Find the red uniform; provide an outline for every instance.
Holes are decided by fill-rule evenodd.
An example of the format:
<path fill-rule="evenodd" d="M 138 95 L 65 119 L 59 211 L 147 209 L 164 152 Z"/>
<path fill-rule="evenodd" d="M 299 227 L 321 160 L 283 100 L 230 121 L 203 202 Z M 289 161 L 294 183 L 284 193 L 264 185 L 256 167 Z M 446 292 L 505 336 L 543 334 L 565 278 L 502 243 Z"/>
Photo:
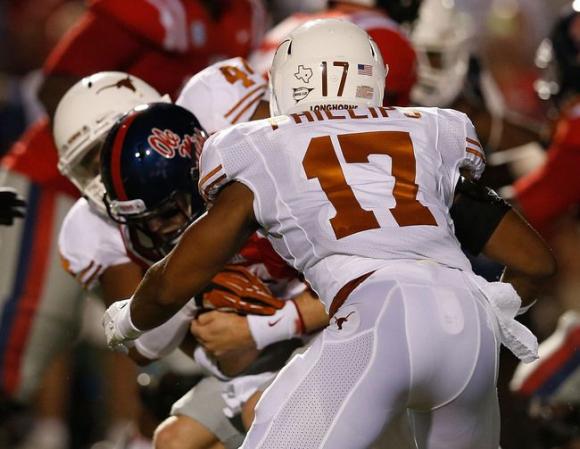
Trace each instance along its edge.
<path fill-rule="evenodd" d="M 162 93 L 168 93 L 175 99 L 183 84 L 189 77 L 216 60 L 237 56 L 247 56 L 261 39 L 265 25 L 265 12 L 259 0 L 215 0 L 223 5 L 223 14 L 217 19 L 213 19 L 197 0 L 133 0 L 129 2 L 120 2 L 116 0 L 92 0 L 87 12 L 59 43 L 48 58 L 43 69 L 45 76 L 58 75 L 68 75 L 80 78 L 104 70 L 124 71 L 142 79 Z M 34 144 L 23 147 L 23 143 L 18 144 L 9 151 L 14 169 L 26 175 L 42 171 L 42 180 L 65 185 L 56 167 L 56 149 L 52 142 L 48 122 L 36 126 L 29 136 L 29 142 L 42 141 L 43 145 Z M 33 164 L 14 162 L 20 157 L 35 160 Z M 42 163 L 42 170 L 34 165 Z"/>
<path fill-rule="evenodd" d="M 265 27 L 265 14 L 260 2 L 256 0 L 217 0 L 223 8 L 223 14 L 217 19 L 212 18 L 199 1 L 189 0 L 133 0 L 129 2 L 114 0 L 94 0 L 90 3 L 89 10 L 53 51 L 43 68 L 47 75 L 64 74 L 84 76 L 103 70 L 116 70 L 130 73 L 144 80 L 162 93 L 168 93 L 175 97 L 185 79 L 217 60 L 237 56 L 246 56 L 259 42 Z"/>
<path fill-rule="evenodd" d="M 67 180 L 59 174 L 56 166 L 57 156 L 48 122 L 42 121 L 33 126 L 0 162 L 1 166 L 9 171 L 7 183 L 26 195 L 29 206 L 26 220 L 6 230 L 5 243 L 0 248 L 0 258 L 6 268 L 0 278 L 0 390 L 16 399 L 27 400 L 36 388 L 45 367 L 64 342 L 73 340 L 71 327 L 78 321 L 75 310 L 79 288 L 60 266 L 56 242 L 61 222 L 74 200 L 69 195 L 78 195 Z M 110 70 L 124 71 L 143 79 L 161 92 L 175 96 L 187 78 L 216 60 L 237 56 L 246 56 L 261 38 L 265 25 L 265 13 L 260 0 L 214 0 L 208 9 L 223 12 L 212 16 L 198 0 L 92 0 L 86 13 L 59 43 L 48 58 L 44 67 L 45 76 L 64 75 L 81 78 L 99 71 Z"/>
<path fill-rule="evenodd" d="M 410 91 L 416 80 L 416 54 L 409 40 L 400 27 L 384 13 L 378 10 L 366 9 L 355 13 L 346 13 L 339 10 L 333 10 L 312 14 L 294 14 L 269 31 L 258 50 L 251 55 L 249 61 L 252 66 L 265 73 L 269 70 L 275 51 L 278 46 L 290 32 L 307 21 L 316 19 L 329 18 L 335 18 L 347 20 L 363 28 L 375 41 L 381 51 L 384 61 L 389 67 L 386 83 L 385 103 L 392 105 L 405 106 L 409 104 L 410 98 Z"/>
<path fill-rule="evenodd" d="M 517 181 L 514 186 L 517 200 L 523 212 L 532 225 L 537 229 L 544 232 L 554 220 L 575 205 L 580 204 L 580 98 L 564 109 L 556 125 L 555 131 L 552 142 L 548 150 L 546 162 L 536 170 Z"/>

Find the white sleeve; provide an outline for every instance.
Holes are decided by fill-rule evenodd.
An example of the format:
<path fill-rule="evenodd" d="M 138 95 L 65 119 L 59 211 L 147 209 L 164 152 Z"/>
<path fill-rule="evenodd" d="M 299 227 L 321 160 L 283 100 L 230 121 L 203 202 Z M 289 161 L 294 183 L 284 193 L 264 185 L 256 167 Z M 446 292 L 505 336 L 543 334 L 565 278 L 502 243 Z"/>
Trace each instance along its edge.
<path fill-rule="evenodd" d="M 200 193 L 205 200 L 211 203 L 222 188 L 233 180 L 246 184 L 252 189 L 249 179 L 256 176 L 262 175 L 262 165 L 257 147 L 253 145 L 248 136 L 260 132 L 261 127 L 271 127 L 268 121 L 262 120 L 242 123 L 213 134 L 204 144 L 200 158 L 200 180 L 198 186 Z"/>
<path fill-rule="evenodd" d="M 480 178 L 486 166 L 486 157 L 472 121 L 464 113 L 464 130 L 465 136 L 464 151 L 465 151 L 463 160 L 461 164 L 461 168 L 468 168 L 473 174 L 476 179 Z"/>
<path fill-rule="evenodd" d="M 485 168 L 486 159 L 483 150 L 471 121 L 464 113 L 449 109 L 438 109 L 437 122 L 437 148 L 441 156 L 443 167 L 442 177 L 447 199 L 449 203 L 453 200 L 453 193 L 460 175 L 460 169 L 468 169 L 476 180 L 481 176 Z"/>
<path fill-rule="evenodd" d="M 205 143 L 201 154 L 199 166 L 200 166 L 200 178 L 198 186 L 200 194 L 204 200 L 211 203 L 222 187 L 232 180 L 226 172 L 223 161 L 222 161 L 219 137 L 221 133 L 217 133 L 210 137 Z"/>
<path fill-rule="evenodd" d="M 169 354 L 179 346 L 189 329 L 191 322 L 195 315 L 195 303 L 191 299 L 183 308 L 167 321 L 161 325 L 142 334 L 139 338 L 135 340 L 135 347 L 140 354 L 151 360 L 155 360 L 163 357 Z"/>
<path fill-rule="evenodd" d="M 125 249 L 118 227 L 97 214 L 92 210 L 86 200 L 80 198 L 67 214 L 60 230 L 58 243 L 60 253 L 64 267 L 69 272 L 86 288 L 91 288 L 96 285 L 101 274 L 109 267 L 130 262 Z"/>

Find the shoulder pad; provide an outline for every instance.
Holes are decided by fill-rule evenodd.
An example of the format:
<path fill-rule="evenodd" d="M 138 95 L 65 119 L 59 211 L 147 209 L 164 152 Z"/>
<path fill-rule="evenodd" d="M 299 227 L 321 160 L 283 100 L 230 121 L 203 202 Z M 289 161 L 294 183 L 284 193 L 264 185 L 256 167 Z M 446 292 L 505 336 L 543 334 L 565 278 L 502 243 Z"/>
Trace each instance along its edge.
<path fill-rule="evenodd" d="M 85 199 L 79 199 L 64 218 L 59 237 L 59 250 L 65 267 L 84 287 L 89 288 L 93 287 L 102 273 L 109 267 L 129 262 L 118 228 L 114 225 L 93 211 Z"/>

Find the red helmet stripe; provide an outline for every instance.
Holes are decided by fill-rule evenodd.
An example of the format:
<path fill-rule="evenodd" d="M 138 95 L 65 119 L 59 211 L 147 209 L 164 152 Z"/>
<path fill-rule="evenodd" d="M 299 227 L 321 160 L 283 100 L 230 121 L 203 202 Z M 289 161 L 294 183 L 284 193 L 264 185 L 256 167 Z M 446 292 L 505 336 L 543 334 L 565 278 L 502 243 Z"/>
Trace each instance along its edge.
<path fill-rule="evenodd" d="M 111 157 L 111 175 L 115 191 L 119 200 L 124 201 L 128 200 L 128 198 L 122 181 L 121 166 L 121 158 L 124 140 L 132 122 L 136 118 L 136 114 L 133 112 L 125 118 L 124 122 L 120 127 L 114 139 Z"/>

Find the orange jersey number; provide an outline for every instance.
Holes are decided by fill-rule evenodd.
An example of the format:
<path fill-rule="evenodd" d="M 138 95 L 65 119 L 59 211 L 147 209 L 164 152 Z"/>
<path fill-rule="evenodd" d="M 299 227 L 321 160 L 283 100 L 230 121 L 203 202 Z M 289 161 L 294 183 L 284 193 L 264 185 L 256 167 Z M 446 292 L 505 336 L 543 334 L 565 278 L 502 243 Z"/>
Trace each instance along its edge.
<path fill-rule="evenodd" d="M 244 59 L 243 64 L 245 71 L 244 71 L 237 67 L 228 65 L 220 67 L 219 69 L 225 78 L 229 83 L 233 84 L 240 80 L 242 81 L 244 87 L 248 88 L 256 83 L 248 76 L 255 73 L 254 72 Z"/>
<path fill-rule="evenodd" d="M 418 186 L 415 182 L 416 172 L 416 161 L 412 142 L 409 133 L 397 131 L 380 131 L 364 133 L 346 134 L 337 136 L 346 163 L 367 163 L 370 155 L 381 154 L 390 156 L 392 161 L 392 175 L 395 179 L 393 194 L 396 204 L 390 211 L 399 226 L 428 225 L 437 226 L 435 219 L 429 210 L 417 200 Z M 310 142 L 303 161 L 303 165 L 308 179 L 318 178 L 323 190 L 336 211 L 336 215 L 329 220 L 338 240 L 361 231 L 379 228 L 380 226 L 373 212 L 362 209 L 345 177 L 331 140 L 329 136 L 315 137 Z"/>

